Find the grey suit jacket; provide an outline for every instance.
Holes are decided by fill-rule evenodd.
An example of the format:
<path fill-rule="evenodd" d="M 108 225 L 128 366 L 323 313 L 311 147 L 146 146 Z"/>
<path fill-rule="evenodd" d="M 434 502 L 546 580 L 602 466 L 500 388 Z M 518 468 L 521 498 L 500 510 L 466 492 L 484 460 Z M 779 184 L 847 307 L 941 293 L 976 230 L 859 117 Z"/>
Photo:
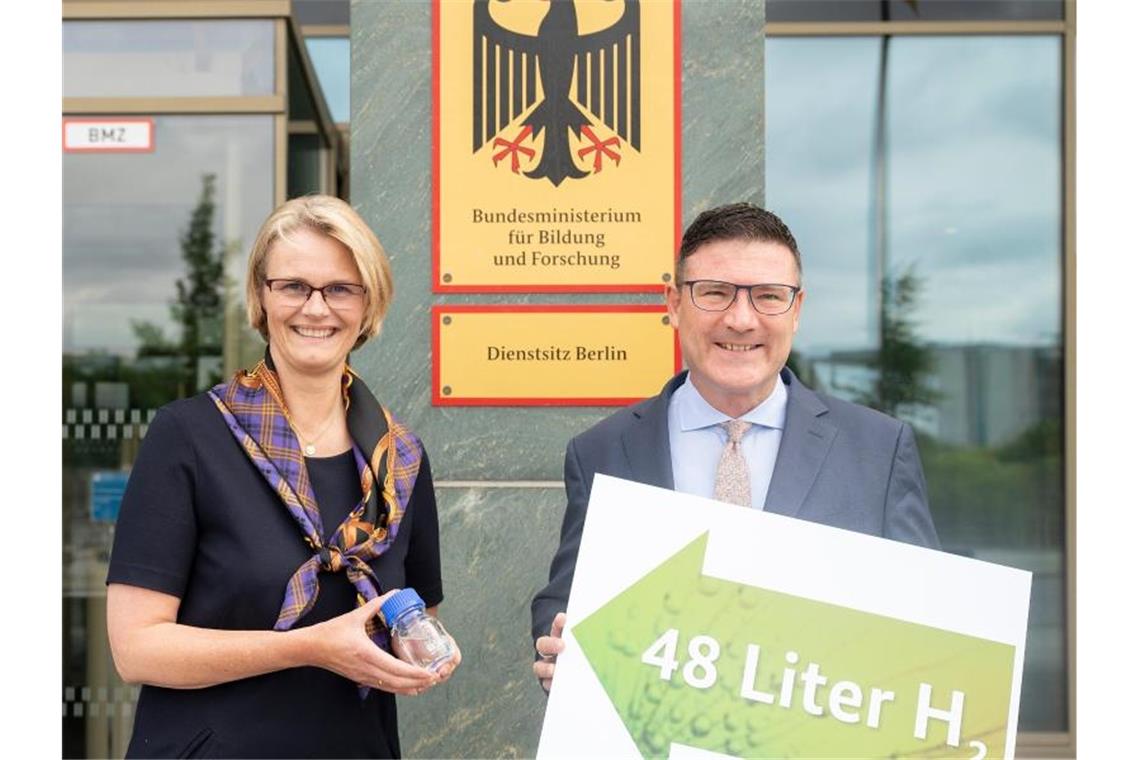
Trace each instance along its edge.
<path fill-rule="evenodd" d="M 801 384 L 791 371 L 785 368 L 780 378 L 788 387 L 787 417 L 765 505 L 766 511 L 933 548 L 940 548 L 928 507 L 924 477 L 913 432 L 909 425 L 874 410 L 813 392 Z M 552 561 L 548 584 L 532 601 L 532 637 L 548 634 L 553 617 L 567 607 L 593 477 L 597 472 L 664 488 L 673 488 L 667 413 L 671 394 L 685 381 L 685 371 L 671 379 L 657 396 L 617 412 L 571 440 L 566 450 L 564 478 L 568 501 L 562 525 L 560 544 Z"/>

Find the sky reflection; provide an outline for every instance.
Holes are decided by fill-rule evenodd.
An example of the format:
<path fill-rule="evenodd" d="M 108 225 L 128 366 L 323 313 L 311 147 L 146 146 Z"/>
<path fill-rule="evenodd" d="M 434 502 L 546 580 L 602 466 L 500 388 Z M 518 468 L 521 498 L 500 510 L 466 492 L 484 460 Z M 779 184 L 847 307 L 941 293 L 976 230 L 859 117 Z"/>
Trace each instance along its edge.
<path fill-rule="evenodd" d="M 912 265 L 926 285 L 916 318 L 923 338 L 931 342 L 956 344 L 981 342 L 1023 346 L 1059 344 L 1061 317 L 1061 42 L 1056 36 L 893 37 L 889 44 L 887 82 L 887 271 L 897 273 Z M 874 130 L 880 39 L 868 38 L 771 38 L 766 42 L 767 204 L 791 225 L 803 253 L 808 298 L 796 348 L 810 355 L 875 346 L 870 293 Z"/>

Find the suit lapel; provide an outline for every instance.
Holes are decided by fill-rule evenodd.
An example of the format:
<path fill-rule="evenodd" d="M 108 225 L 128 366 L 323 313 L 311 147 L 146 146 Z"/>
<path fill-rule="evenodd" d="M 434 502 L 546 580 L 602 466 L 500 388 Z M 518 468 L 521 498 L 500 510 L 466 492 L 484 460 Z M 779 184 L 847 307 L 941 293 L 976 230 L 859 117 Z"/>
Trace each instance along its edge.
<path fill-rule="evenodd" d="M 789 370 L 784 370 L 788 377 L 789 393 L 785 426 L 766 500 L 765 511 L 792 516 L 800 510 L 817 476 L 836 435 L 836 427 L 827 420 L 828 409 L 815 393 L 803 386 Z"/>
<path fill-rule="evenodd" d="M 683 372 L 672 378 L 663 388 L 662 392 L 647 403 L 632 410 L 634 421 L 622 433 L 622 442 L 625 454 L 630 466 L 631 480 L 672 490 L 674 486 L 669 442 L 668 419 L 669 400 L 673 392 L 683 383 L 687 373 Z"/>

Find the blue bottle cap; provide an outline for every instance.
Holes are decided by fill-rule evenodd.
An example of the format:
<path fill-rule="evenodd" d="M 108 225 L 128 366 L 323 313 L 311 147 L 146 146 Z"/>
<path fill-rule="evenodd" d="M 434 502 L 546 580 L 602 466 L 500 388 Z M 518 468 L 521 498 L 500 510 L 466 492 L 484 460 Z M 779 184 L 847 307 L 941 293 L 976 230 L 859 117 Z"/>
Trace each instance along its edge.
<path fill-rule="evenodd" d="M 396 592 L 382 604 L 380 611 L 386 623 L 390 627 L 396 619 L 406 611 L 417 607 L 422 610 L 425 608 L 425 603 L 414 588 L 405 588 Z"/>

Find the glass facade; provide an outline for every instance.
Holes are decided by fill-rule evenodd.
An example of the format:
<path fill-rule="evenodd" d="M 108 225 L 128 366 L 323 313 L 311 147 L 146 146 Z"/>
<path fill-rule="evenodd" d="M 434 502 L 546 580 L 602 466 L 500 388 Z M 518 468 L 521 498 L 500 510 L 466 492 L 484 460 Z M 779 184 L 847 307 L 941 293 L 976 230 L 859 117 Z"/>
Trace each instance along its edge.
<path fill-rule="evenodd" d="M 135 18 L 66 18 L 63 23 L 64 91 L 68 117 L 108 119 L 143 119 L 153 123 L 152 145 L 140 152 L 63 152 L 63 377 L 62 390 L 63 570 L 63 635 L 62 732 L 64 757 L 122 757 L 129 739 L 138 691 L 118 679 L 107 642 L 105 578 L 119 502 L 142 438 L 158 407 L 193 394 L 260 357 L 264 343 L 247 325 L 244 300 L 245 262 L 259 226 L 280 199 L 293 192 L 329 192 L 337 138 L 331 123 L 317 119 L 312 83 L 297 59 L 306 50 L 286 45 L 288 81 L 277 81 L 276 44 L 289 33 L 286 17 L 165 20 L 144 18 L 147 4 L 138 3 Z M 252 98 L 284 94 L 278 113 L 261 113 L 267 101 Z M 295 108 L 309 120 L 289 135 L 288 123 Z M 186 96 L 202 98 L 195 113 L 184 113 Z"/>
<path fill-rule="evenodd" d="M 767 202 L 794 230 L 803 255 L 806 304 L 793 357 L 796 371 L 811 385 L 911 421 L 919 435 L 933 514 L 945 550 L 1029 570 L 1034 576 L 1019 727 L 1023 731 L 1067 731 L 1069 681 L 1066 670 L 1063 325 L 1062 45 L 1059 36 L 894 36 L 890 37 L 768 38 L 766 52 Z"/>
<path fill-rule="evenodd" d="M 114 671 L 106 641 L 104 585 L 119 497 L 147 424 L 159 406 L 207 387 L 260 352 L 261 340 L 244 325 L 244 263 L 256 231 L 273 206 L 273 116 L 155 116 L 155 151 L 143 154 L 65 154 L 63 165 L 63 271 L 64 275 L 63 412 L 64 744 L 64 756 L 122 756 L 131 727 L 131 709 L 138 690 L 125 687 Z"/>
<path fill-rule="evenodd" d="M 1064 0 L 766 0 L 766 20 L 770 22 L 797 21 L 819 22 L 876 21 L 992 21 L 1059 20 L 1063 18 Z"/>
<path fill-rule="evenodd" d="M 325 153 L 319 134 L 295 134 L 289 136 L 288 197 L 295 197 L 320 191 L 325 168 L 323 157 Z"/>
<path fill-rule="evenodd" d="M 221 20 L 70 20 L 63 23 L 63 97 L 131 97 L 186 96 L 209 97 L 270 95 L 274 92 L 274 22 L 269 19 Z"/>
<path fill-rule="evenodd" d="M 120 364 L 158 356 L 160 347 L 184 345 L 179 334 L 186 324 L 179 283 L 191 276 L 189 259 L 198 253 L 192 246 L 205 247 L 201 253 L 223 258 L 227 267 L 216 280 L 217 298 L 225 313 L 242 308 L 244 259 L 258 226 L 273 206 L 273 137 L 271 116 L 194 116 L 155 117 L 155 152 L 143 154 L 65 154 L 64 161 L 64 356 L 79 369 L 113 358 Z M 195 213 L 209 223 L 210 242 L 187 239 L 197 233 Z M 210 362 L 221 363 L 223 340 L 211 340 Z M 177 386 L 168 386 L 158 394 L 165 399 L 177 391 Z M 200 375 L 210 375 L 203 355 Z M 136 398 L 142 389 L 134 388 L 128 396 Z M 227 364 L 239 361 L 236 353 Z"/>
<path fill-rule="evenodd" d="M 350 40 L 346 37 L 316 37 L 306 39 L 306 46 L 333 121 L 343 124 L 350 122 Z"/>

